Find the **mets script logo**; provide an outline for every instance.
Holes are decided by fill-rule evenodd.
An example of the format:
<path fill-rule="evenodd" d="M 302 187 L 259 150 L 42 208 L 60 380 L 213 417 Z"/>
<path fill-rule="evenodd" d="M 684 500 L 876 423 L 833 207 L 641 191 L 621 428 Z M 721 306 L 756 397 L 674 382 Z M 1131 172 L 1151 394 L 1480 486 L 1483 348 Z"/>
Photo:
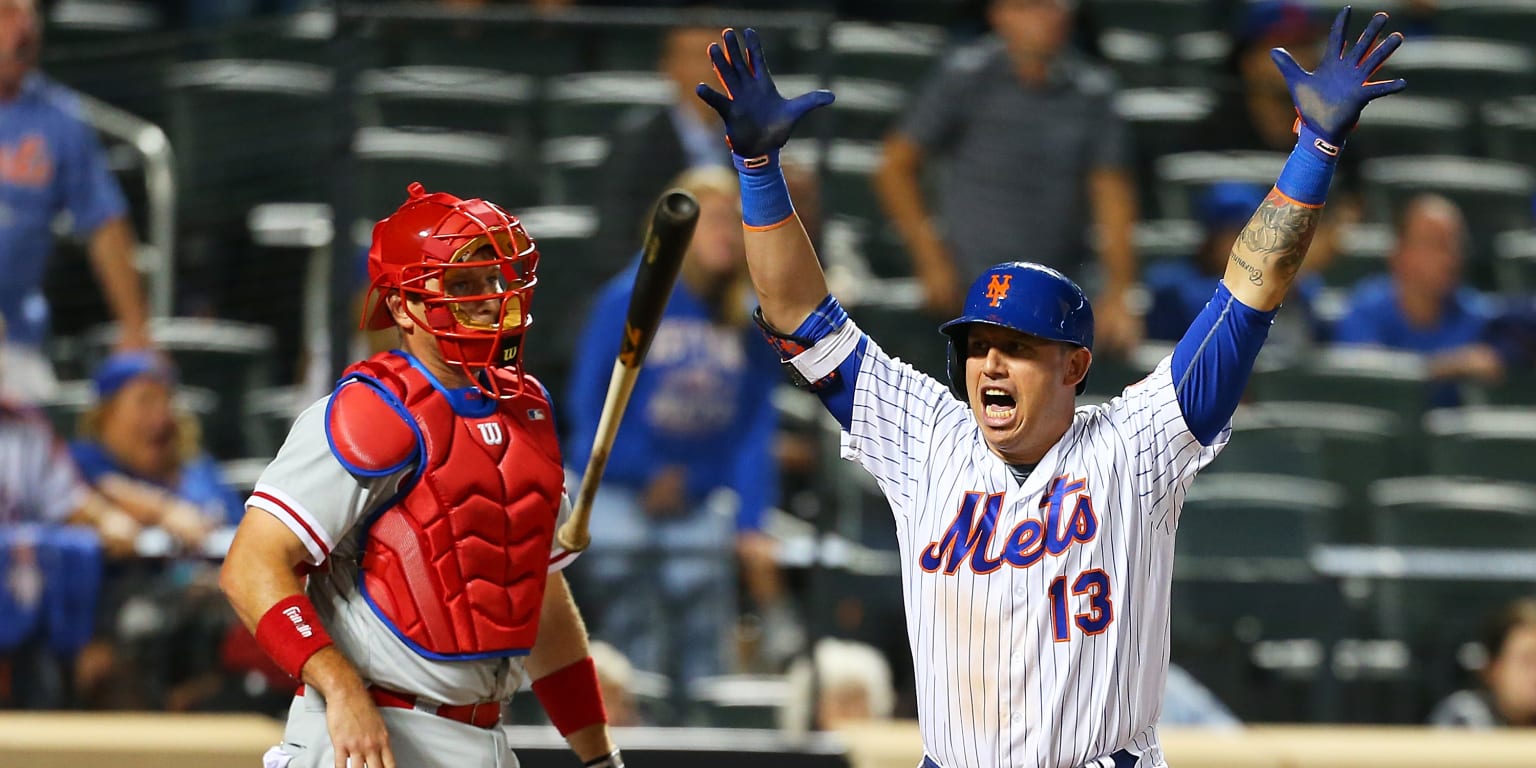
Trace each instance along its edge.
<path fill-rule="evenodd" d="M 478 429 L 481 437 L 484 443 L 492 446 L 499 445 L 503 442 L 503 434 L 500 422 L 480 422 L 475 425 Z"/>
<path fill-rule="evenodd" d="M 1096 536 L 1098 523 L 1091 499 L 1086 491 L 1086 480 L 1063 475 L 1054 478 L 1040 503 L 1044 519 L 1026 519 L 1009 532 L 996 556 L 990 554 L 998 515 L 1004 498 L 1004 493 L 989 494 L 966 492 L 956 516 L 937 541 L 930 542 L 920 554 L 920 565 L 925 571 L 936 572 L 942 567 L 944 575 L 952 575 L 966 562 L 977 575 L 991 573 L 1005 564 L 1018 568 L 1028 568 L 1038 563 L 1047 554 L 1058 556 L 1064 553 L 1075 543 L 1086 543 Z M 1069 513 L 1064 512 L 1068 499 L 1076 495 Z"/>
<path fill-rule="evenodd" d="M 1011 286 L 1012 275 L 1003 275 L 993 274 L 990 279 L 985 297 L 990 300 L 990 307 L 999 307 L 1002 300 L 1006 299 Z"/>

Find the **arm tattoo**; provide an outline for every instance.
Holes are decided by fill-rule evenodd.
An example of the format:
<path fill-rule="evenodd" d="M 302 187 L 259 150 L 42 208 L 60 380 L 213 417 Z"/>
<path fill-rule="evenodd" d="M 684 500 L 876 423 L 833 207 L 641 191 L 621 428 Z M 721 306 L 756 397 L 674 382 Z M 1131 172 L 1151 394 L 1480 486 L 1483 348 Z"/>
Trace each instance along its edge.
<path fill-rule="evenodd" d="M 1267 272 L 1288 286 L 1298 271 L 1309 247 L 1323 208 L 1299 205 L 1276 190 L 1271 191 L 1240 234 L 1232 250 L 1231 258 L 1248 276 L 1249 281 L 1256 286 L 1264 286 Z"/>

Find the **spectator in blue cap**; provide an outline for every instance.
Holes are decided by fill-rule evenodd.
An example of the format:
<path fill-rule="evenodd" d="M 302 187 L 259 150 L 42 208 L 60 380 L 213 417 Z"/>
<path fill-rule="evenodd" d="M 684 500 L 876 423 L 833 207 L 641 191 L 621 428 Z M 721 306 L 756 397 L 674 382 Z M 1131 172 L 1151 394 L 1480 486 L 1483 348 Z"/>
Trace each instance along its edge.
<path fill-rule="evenodd" d="M 236 523 L 244 508 L 235 492 L 222 480 L 217 464 L 200 446 L 200 431 L 194 419 L 174 407 L 175 372 L 163 358 L 153 352 L 116 352 L 101 363 L 93 377 L 98 403 L 81 417 L 78 438 L 69 448 L 86 481 L 148 525 L 157 525 L 188 546 L 196 547 L 211 528 Z"/>

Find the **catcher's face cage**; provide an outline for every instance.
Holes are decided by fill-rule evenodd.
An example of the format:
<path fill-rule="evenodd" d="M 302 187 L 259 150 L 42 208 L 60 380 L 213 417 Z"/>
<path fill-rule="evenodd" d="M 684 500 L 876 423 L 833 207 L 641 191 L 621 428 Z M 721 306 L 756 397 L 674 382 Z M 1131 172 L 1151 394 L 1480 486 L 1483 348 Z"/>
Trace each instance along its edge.
<path fill-rule="evenodd" d="M 519 396 L 523 390 L 521 345 L 525 332 L 532 325 L 531 300 L 537 280 L 538 249 L 520 226 L 501 223 L 487 224 L 477 219 L 482 234 L 433 234 L 432 239 L 442 241 L 469 238 L 452 253 L 448 263 L 426 263 L 400 267 L 397 287 L 404 309 L 416 325 L 434 336 L 446 363 L 458 366 L 486 395 L 503 400 Z M 509 387 L 488 369 L 510 369 L 515 386 Z M 469 215 L 460 208 L 459 215 Z"/>

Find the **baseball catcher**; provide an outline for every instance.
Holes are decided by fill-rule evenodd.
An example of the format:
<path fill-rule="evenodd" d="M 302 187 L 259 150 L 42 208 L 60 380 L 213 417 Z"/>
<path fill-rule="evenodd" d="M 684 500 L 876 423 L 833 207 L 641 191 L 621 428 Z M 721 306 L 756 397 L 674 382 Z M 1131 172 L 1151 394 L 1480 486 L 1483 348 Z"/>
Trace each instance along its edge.
<path fill-rule="evenodd" d="M 445 768 L 516 765 L 500 723 L 502 704 L 528 679 L 551 720 L 588 767 L 621 768 L 623 759 L 612 743 L 585 632 L 561 571 L 575 556 L 553 543 L 554 530 L 569 508 L 548 394 L 521 366 L 521 344 L 529 327 L 540 252 L 517 219 L 493 203 L 427 191 L 413 183 L 406 203 L 375 226 L 368 261 L 371 287 L 362 322 L 370 329 L 398 328 L 402 346 L 350 367 L 332 394 L 304 410 L 255 488 L 221 574 L 221 584 L 242 620 L 276 664 L 303 683 L 290 709 L 283 741 L 264 756 L 267 768 L 438 766 Z"/>

